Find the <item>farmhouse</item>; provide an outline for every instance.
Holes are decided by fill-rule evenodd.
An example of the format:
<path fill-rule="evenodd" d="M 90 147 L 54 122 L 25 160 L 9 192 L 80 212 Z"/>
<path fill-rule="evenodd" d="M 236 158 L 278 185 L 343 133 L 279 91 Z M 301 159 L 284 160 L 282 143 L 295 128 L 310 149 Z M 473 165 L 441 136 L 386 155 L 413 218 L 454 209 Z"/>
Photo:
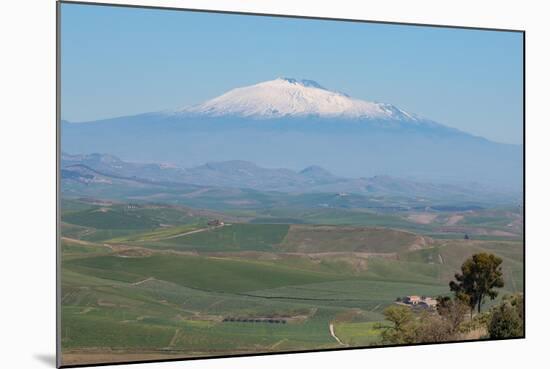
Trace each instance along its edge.
<path fill-rule="evenodd" d="M 407 296 L 405 297 L 401 300 L 403 304 L 413 307 L 429 309 L 432 309 L 437 307 L 437 300 L 431 297 L 411 295 L 412 296 Z"/>
<path fill-rule="evenodd" d="M 420 296 L 412 295 L 410 296 L 406 296 L 403 300 L 404 303 L 407 304 L 412 305 L 416 305 L 421 301 L 421 297 Z"/>
<path fill-rule="evenodd" d="M 208 221 L 208 226 L 223 226 L 224 224 L 224 222 L 218 219 L 216 219 L 214 220 Z"/>
<path fill-rule="evenodd" d="M 429 297 L 426 297 L 418 304 L 419 306 L 424 307 L 430 309 L 434 308 L 434 310 L 437 306 L 437 300 L 433 298 Z"/>

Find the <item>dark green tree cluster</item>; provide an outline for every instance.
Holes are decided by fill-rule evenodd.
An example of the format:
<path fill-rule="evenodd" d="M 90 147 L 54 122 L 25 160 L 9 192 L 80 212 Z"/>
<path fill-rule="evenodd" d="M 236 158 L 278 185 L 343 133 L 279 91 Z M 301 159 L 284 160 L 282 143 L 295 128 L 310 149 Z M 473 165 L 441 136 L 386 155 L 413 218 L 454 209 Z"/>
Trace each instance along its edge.
<path fill-rule="evenodd" d="M 495 339 L 522 337 L 524 336 L 524 302 L 523 295 L 518 294 L 504 298 L 501 304 L 492 309 L 488 327 L 489 337 Z"/>
<path fill-rule="evenodd" d="M 394 305 L 389 307 L 384 310 L 384 315 L 387 320 L 392 323 L 390 327 L 386 327 L 383 331 L 382 336 L 383 343 L 394 344 L 405 344 L 439 342 L 455 340 L 459 338 L 460 330 L 460 326 L 468 312 L 469 307 L 459 299 L 449 299 L 442 303 L 438 304 L 438 309 L 436 313 L 428 311 L 424 311 L 420 313 L 416 313 L 408 307 L 400 305 Z"/>

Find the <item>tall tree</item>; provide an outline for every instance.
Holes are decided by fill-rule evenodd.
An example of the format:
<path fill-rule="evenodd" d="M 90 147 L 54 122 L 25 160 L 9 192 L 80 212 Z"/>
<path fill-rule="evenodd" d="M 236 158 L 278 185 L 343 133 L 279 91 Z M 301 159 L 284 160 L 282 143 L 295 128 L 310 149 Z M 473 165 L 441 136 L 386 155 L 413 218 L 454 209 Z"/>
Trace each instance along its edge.
<path fill-rule="evenodd" d="M 486 253 L 478 253 L 469 258 L 462 264 L 461 273 L 454 274 L 456 281 L 450 281 L 450 289 L 455 293 L 456 297 L 467 303 L 470 307 L 471 314 L 476 307 L 479 314 L 481 307 L 487 297 L 494 299 L 499 294 L 494 288 L 502 288 L 504 285 L 502 270 L 502 259 L 492 254 Z"/>

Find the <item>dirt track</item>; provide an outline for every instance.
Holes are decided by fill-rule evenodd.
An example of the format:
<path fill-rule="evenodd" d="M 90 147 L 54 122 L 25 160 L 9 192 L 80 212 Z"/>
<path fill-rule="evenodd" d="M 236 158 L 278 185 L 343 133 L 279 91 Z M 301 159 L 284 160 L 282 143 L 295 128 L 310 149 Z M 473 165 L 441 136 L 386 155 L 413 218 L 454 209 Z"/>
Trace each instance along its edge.
<path fill-rule="evenodd" d="M 331 323 L 330 322 L 329 329 L 331 335 L 340 345 L 345 346 L 345 344 L 341 342 L 341 341 L 335 334 L 334 327 L 335 326 Z"/>
<path fill-rule="evenodd" d="M 152 241 L 168 240 L 191 234 L 199 233 L 202 232 L 212 230 L 226 226 L 227 225 L 219 225 L 219 226 L 197 229 L 198 230 L 189 231 L 166 237 L 154 239 Z"/>

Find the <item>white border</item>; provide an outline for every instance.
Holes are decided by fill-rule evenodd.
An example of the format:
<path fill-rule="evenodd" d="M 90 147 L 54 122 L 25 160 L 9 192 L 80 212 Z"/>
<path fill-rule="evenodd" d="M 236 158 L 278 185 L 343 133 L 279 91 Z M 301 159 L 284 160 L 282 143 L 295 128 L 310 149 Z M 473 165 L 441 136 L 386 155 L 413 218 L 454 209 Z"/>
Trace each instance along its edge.
<path fill-rule="evenodd" d="M 550 305 L 546 284 L 550 245 L 547 231 L 550 183 L 547 173 L 548 142 L 550 135 L 548 116 L 549 57 L 547 18 L 543 2 L 497 1 L 463 1 L 394 0 L 352 1 L 258 0 L 128 1 L 123 3 L 312 16 L 502 28 L 525 29 L 527 33 L 527 168 L 527 288 L 529 297 L 527 303 L 527 340 L 443 345 L 241 358 L 170 363 L 141 364 L 140 368 L 237 368 L 242 369 L 298 367 L 332 368 L 344 366 L 371 367 L 395 367 L 417 363 L 430 366 L 443 365 L 448 368 L 479 367 L 515 368 L 543 361 L 548 335 L 548 315 L 546 311 Z M 0 77 L 3 97 L 0 154 L 2 173 L 2 243 L 1 266 L 3 326 L 0 335 L 4 343 L 0 362 L 3 367 L 52 367 L 55 349 L 55 81 L 55 5 L 53 0 L 11 0 L 2 4 L 0 28 L 2 50 Z"/>

